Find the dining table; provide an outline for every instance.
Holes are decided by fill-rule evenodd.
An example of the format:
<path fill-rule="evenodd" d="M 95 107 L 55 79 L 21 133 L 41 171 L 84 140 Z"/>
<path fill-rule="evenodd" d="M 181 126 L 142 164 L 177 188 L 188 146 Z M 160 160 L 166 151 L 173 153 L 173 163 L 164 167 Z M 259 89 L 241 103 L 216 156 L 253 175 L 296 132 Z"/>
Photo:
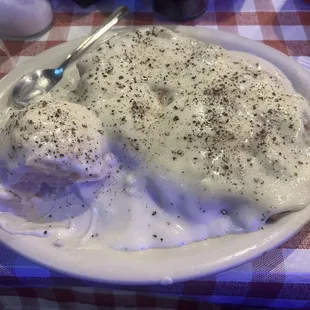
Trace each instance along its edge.
<path fill-rule="evenodd" d="M 121 285 L 95 282 L 70 276 L 37 264 L 13 251 L 0 243 L 0 309 L 159 309 L 182 309 L 186 310 L 225 309 L 277 308 L 281 309 L 290 308 L 310 309 L 310 224 L 307 224 L 300 232 L 280 246 L 245 264 L 220 273 L 165 286 L 161 285 L 142 286 L 138 285 Z M 153 12 L 151 0 L 126 0 L 100 1 L 86 8 L 81 7 L 70 0 L 53 0 L 54 22 L 50 30 L 40 37 L 27 40 L 0 40 L 0 78 L 4 78 L 11 70 L 40 53 L 57 45 L 88 35 L 93 32 L 116 7 L 123 4 L 128 6 L 130 12 L 117 26 L 169 25 L 178 24 L 233 33 L 250 39 L 259 41 L 286 54 L 310 71 L 310 5 L 302 0 L 209 0 L 206 12 L 196 19 L 183 22 L 173 22 Z"/>

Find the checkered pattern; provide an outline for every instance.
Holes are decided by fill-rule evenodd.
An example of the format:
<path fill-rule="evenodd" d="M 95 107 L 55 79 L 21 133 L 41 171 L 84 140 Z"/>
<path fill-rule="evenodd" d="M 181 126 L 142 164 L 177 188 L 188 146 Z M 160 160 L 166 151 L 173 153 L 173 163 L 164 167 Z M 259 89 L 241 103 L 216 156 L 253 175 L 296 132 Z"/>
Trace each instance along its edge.
<path fill-rule="evenodd" d="M 301 308 L 310 309 L 310 224 L 297 235 L 280 247 L 247 264 L 220 274 L 193 281 L 168 286 L 132 287 L 106 286 L 74 279 L 39 266 L 19 256 L 0 244 L 0 309 L 56 309 L 61 306 L 67 309 L 84 309 L 82 304 L 87 304 L 87 309 L 109 309 L 114 306 L 118 309 L 125 307 L 135 307 L 141 309 L 241 309 L 240 306 L 232 307 L 211 306 L 206 303 L 222 303 L 255 306 L 264 306 L 284 308 Z M 183 24 L 223 30 L 260 41 L 289 55 L 305 67 L 310 70 L 310 6 L 301 0 L 209 0 L 208 11 L 198 19 Z M 119 24 L 126 25 L 171 24 L 153 13 L 146 0 L 102 1 L 86 9 L 81 9 L 69 0 L 54 0 L 55 13 L 55 25 L 50 31 L 38 39 L 25 42 L 19 41 L 7 41 L 0 43 L 0 78 L 21 63 L 41 52 L 59 44 L 91 33 L 117 5 L 126 4 L 132 13 Z M 29 286 L 38 288 L 29 290 Z M 12 290 L 11 286 L 20 287 Z M 52 290 L 46 287 L 57 287 Z M 156 297 L 150 293 L 157 293 Z"/>
<path fill-rule="evenodd" d="M 169 296 L 166 294 L 153 294 L 141 292 L 113 290 L 101 288 L 83 288 L 79 287 L 63 288 L 6 288 L 0 291 L 0 305 L 1 309 L 36 309 L 68 309 L 77 310 L 81 309 L 88 310 L 109 310 L 113 309 L 118 310 L 122 310 L 126 308 L 134 309 L 157 310 L 173 310 L 177 309 L 182 310 L 230 310 L 235 308 L 212 305 L 205 301 L 186 298 L 175 298 L 173 295 Z"/>

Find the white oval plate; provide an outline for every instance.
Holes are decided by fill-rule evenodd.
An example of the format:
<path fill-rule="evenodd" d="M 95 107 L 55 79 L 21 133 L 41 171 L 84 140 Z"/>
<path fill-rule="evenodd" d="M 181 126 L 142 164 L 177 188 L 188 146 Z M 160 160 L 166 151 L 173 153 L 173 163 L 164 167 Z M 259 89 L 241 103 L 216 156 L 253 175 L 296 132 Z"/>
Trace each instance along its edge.
<path fill-rule="evenodd" d="M 265 229 L 253 233 L 238 235 L 232 235 L 191 244 L 180 248 L 162 249 L 155 249 L 138 252 L 121 252 L 106 248 L 99 250 L 69 250 L 53 247 L 47 239 L 28 236 L 22 236 L 12 235 L 0 230 L 0 240 L 5 244 L 22 255 L 42 265 L 76 277 L 99 281 L 121 284 L 170 284 L 177 281 L 181 281 L 212 274 L 240 265 L 261 255 L 282 243 L 299 231 L 310 219 L 310 206 L 301 211 L 289 214 L 272 224 L 266 224 Z M 294 61 L 280 52 L 260 43 L 231 34 L 209 29 L 177 26 L 176 29 L 192 37 L 206 42 L 218 44 L 227 49 L 245 52 L 258 56 L 270 62 L 282 71 L 289 79 L 297 91 L 310 100 L 310 74 Z M 78 39 L 58 46 L 46 51 L 21 65 L 0 81 L 0 104 L 5 105 L 13 86 L 22 75 L 36 68 L 50 68 L 55 67 L 61 63 L 69 53 L 79 45 L 82 39 Z M 124 32 L 130 28 L 124 28 Z"/>

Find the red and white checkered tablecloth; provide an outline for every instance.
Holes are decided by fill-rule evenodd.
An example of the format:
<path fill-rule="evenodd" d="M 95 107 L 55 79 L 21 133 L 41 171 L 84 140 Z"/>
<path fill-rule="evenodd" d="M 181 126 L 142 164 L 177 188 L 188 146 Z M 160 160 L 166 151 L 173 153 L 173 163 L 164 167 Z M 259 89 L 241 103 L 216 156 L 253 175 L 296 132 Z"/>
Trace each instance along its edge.
<path fill-rule="evenodd" d="M 83 305 L 87 304 L 87 309 L 109 309 L 114 306 L 118 309 L 129 307 L 141 309 L 241 309 L 240 306 L 234 307 L 207 306 L 207 302 L 216 303 L 241 304 L 250 306 L 310 309 L 310 224 L 297 235 L 280 247 L 251 262 L 237 268 L 212 276 L 183 283 L 179 283 L 168 286 L 130 287 L 105 285 L 78 280 L 39 266 L 20 256 L 0 244 L 0 309 L 59 309 L 61 304 L 65 309 L 84 309 Z M 262 42 L 287 54 L 310 70 L 310 5 L 305 4 L 303 0 L 210 0 L 207 12 L 196 20 L 184 24 L 216 29 L 235 33 Z M 154 15 L 147 0 L 110 1 L 104 0 L 86 9 L 81 9 L 69 0 L 54 0 L 55 14 L 55 23 L 52 29 L 40 38 L 26 42 L 20 41 L 3 41 L 0 46 L 0 78 L 21 63 L 47 49 L 62 43 L 91 33 L 117 5 L 126 4 L 131 10 L 130 15 L 122 21 L 120 25 L 143 25 L 172 23 Z"/>

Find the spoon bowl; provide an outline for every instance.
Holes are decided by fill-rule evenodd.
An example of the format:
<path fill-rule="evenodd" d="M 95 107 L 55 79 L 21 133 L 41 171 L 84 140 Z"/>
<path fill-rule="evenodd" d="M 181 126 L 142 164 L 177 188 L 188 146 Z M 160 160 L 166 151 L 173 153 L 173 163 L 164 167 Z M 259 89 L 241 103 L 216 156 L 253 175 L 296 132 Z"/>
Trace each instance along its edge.
<path fill-rule="evenodd" d="M 30 101 L 34 98 L 49 92 L 62 78 L 63 72 L 57 74 L 58 70 L 56 69 L 46 69 L 42 70 L 37 70 L 29 74 L 25 75 L 13 89 L 13 97 L 14 103 L 20 107 L 23 107 L 29 104 Z"/>
<path fill-rule="evenodd" d="M 124 6 L 120 6 L 106 19 L 102 26 L 97 29 L 93 34 L 84 41 L 80 45 L 58 68 L 52 69 L 42 69 L 34 71 L 22 77 L 15 86 L 12 93 L 13 102 L 17 107 L 22 108 L 28 105 L 34 98 L 49 92 L 62 79 L 65 69 L 71 64 L 81 57 L 96 41 L 119 21 L 122 17 L 128 13 L 128 9 Z"/>

